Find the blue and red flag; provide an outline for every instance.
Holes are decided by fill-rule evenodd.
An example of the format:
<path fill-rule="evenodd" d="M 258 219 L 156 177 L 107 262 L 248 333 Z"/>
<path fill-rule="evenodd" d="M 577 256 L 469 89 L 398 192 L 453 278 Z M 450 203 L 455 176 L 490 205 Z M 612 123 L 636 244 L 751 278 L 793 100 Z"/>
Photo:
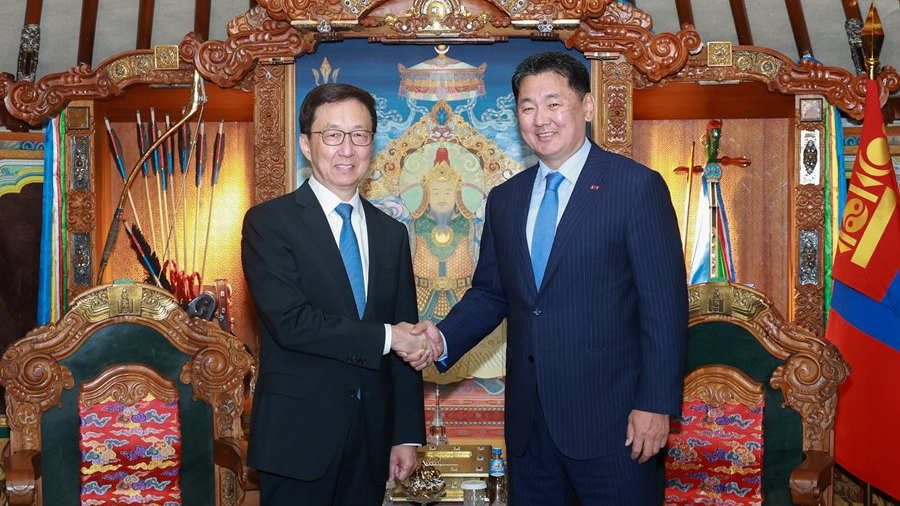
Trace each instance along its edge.
<path fill-rule="evenodd" d="M 900 421 L 900 274 L 900 216 L 898 187 L 890 156 L 878 99 L 878 82 L 869 79 L 867 86 L 864 124 L 857 156 L 849 185 L 833 266 L 834 288 L 825 336 L 837 346 L 853 371 L 840 390 L 835 432 L 835 455 L 838 463 L 856 476 L 896 498 L 900 498 L 900 439 L 896 436 Z"/>

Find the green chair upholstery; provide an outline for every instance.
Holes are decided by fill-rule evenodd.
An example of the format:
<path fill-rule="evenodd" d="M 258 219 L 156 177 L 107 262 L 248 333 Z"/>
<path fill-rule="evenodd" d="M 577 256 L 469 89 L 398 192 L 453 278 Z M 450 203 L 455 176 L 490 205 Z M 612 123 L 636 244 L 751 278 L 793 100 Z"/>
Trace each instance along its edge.
<path fill-rule="evenodd" d="M 713 366 L 725 366 L 739 370 L 750 380 L 763 388 L 763 430 L 762 501 L 763 506 L 831 505 L 833 462 L 833 426 L 837 403 L 837 390 L 849 373 L 849 367 L 832 344 L 804 329 L 785 321 L 763 293 L 743 285 L 709 282 L 689 287 L 689 325 L 686 375 Z"/>
<path fill-rule="evenodd" d="M 168 292 L 146 285 L 127 282 L 97 287 L 74 299 L 70 310 L 57 323 L 36 329 L 7 349 L 0 364 L 0 382 L 5 387 L 10 429 L 10 456 L 5 460 L 10 504 L 68 506 L 106 503 L 111 497 L 165 496 L 165 503 L 192 506 L 233 506 L 241 503 L 246 470 L 240 445 L 244 379 L 250 370 L 251 358 L 239 340 L 220 330 L 215 323 L 189 318 Z M 130 468 L 122 463 L 139 455 L 147 459 Z M 156 426 L 135 422 L 156 417 Z"/>

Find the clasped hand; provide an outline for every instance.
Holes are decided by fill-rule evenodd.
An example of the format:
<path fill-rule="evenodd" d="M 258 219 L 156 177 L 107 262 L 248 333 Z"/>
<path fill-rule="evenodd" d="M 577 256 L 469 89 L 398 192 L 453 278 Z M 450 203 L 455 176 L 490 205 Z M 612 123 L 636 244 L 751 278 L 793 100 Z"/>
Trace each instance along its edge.
<path fill-rule="evenodd" d="M 433 323 L 426 320 L 414 325 L 403 322 L 392 326 L 392 336 L 391 349 L 401 358 L 407 362 L 418 371 L 423 369 L 443 354 L 443 342 L 439 331 Z"/>

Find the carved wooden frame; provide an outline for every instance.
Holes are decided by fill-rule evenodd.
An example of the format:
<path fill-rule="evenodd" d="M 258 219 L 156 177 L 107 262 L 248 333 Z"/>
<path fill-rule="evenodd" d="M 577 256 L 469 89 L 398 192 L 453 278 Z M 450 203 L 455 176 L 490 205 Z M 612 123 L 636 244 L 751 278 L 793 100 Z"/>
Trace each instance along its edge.
<path fill-rule="evenodd" d="M 713 407 L 718 407 L 726 403 L 739 403 L 750 408 L 758 408 L 764 400 L 764 390 L 762 384 L 755 381 L 740 370 L 730 366 L 718 365 L 709 365 L 698 368 L 686 376 L 684 381 L 683 398 L 687 400 L 699 400 Z"/>
<path fill-rule="evenodd" d="M 803 429 L 803 449 L 807 459 L 791 475 L 792 496 L 796 504 L 827 504 L 828 491 L 821 487 L 822 479 L 829 485 L 833 460 L 834 423 L 838 398 L 838 389 L 850 372 L 850 368 L 832 343 L 795 324 L 786 322 L 769 299 L 763 293 L 743 285 L 712 282 L 689 286 L 689 326 L 710 322 L 725 322 L 745 328 L 768 353 L 785 362 L 773 371 L 769 385 L 782 391 L 786 405 L 800 413 Z"/>
<path fill-rule="evenodd" d="M 255 91 L 255 202 L 262 202 L 293 188 L 293 108 L 277 107 L 292 100 L 291 73 L 284 66 L 314 49 L 319 42 L 358 38 L 389 43 L 495 42 L 514 37 L 530 37 L 537 40 L 560 40 L 593 60 L 592 73 L 597 95 L 602 100 L 592 132 L 595 141 L 607 149 L 628 155 L 631 151 L 632 90 L 665 85 L 670 82 L 749 80 L 764 82 L 772 92 L 797 95 L 821 95 L 854 118 L 862 117 L 865 77 L 807 59 L 797 63 L 769 49 L 752 46 L 734 46 L 730 65 L 710 64 L 698 33 L 688 24 L 677 33 L 653 34 L 651 16 L 627 3 L 610 0 L 444 0 L 458 8 L 441 19 L 433 19 L 396 0 L 259 0 L 259 4 L 230 22 L 226 41 L 202 41 L 192 32 L 177 46 L 123 53 L 100 64 L 95 70 L 82 65 L 63 73 L 45 76 L 38 83 L 16 82 L 10 74 L 0 74 L 0 93 L 12 115 L 35 124 L 50 116 L 71 100 L 103 98 L 123 93 L 124 89 L 136 83 L 187 84 L 194 68 L 205 78 L 221 86 Z M 823 284 L 797 287 L 798 270 L 792 272 L 790 316 L 820 335 L 824 295 Z M 824 201 L 824 184 L 794 193 L 796 217 L 818 218 L 819 201 Z M 900 77 L 894 69 L 886 66 L 878 77 L 883 98 L 900 87 Z M 792 250 L 797 248 L 804 221 L 792 221 Z"/>
<path fill-rule="evenodd" d="M 127 283 L 95 287 L 75 299 L 69 311 L 56 323 L 37 328 L 8 348 L 0 361 L 0 383 L 5 388 L 8 420 L 10 431 L 10 454 L 22 453 L 32 455 L 41 451 L 41 414 L 59 404 L 63 389 L 75 387 L 73 375 L 60 361 L 70 356 L 96 331 L 112 325 L 130 322 L 151 328 L 163 335 L 175 348 L 191 357 L 180 370 L 179 381 L 191 385 L 195 399 L 201 399 L 212 407 L 214 435 L 218 452 L 221 446 L 235 447 L 242 434 L 240 419 L 243 406 L 243 380 L 250 371 L 252 358 L 238 339 L 220 330 L 215 322 L 189 318 L 167 291 L 148 285 Z M 111 373 L 108 369 L 93 381 L 102 383 L 108 380 Z M 32 494 L 34 490 L 18 490 L 19 497 Z M 240 497 L 232 497 L 229 502 L 234 503 Z"/>
<path fill-rule="evenodd" d="M 154 369 L 143 364 L 116 364 L 103 370 L 94 378 L 82 384 L 79 394 L 79 404 L 89 408 L 111 397 L 123 405 L 132 406 L 150 394 L 168 404 L 174 403 L 178 396 L 178 392 L 173 381 L 164 377 Z"/>

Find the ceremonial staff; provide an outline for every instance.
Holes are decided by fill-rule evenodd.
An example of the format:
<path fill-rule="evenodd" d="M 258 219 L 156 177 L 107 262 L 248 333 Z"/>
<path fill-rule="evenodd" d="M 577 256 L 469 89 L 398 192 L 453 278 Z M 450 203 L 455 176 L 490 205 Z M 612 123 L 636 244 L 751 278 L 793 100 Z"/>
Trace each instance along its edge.
<path fill-rule="evenodd" d="M 131 185 L 139 172 L 138 167 L 147 160 L 154 149 L 186 122 L 197 112 L 206 101 L 206 95 L 203 81 L 199 73 L 195 69 L 190 100 L 190 106 L 186 114 L 173 125 L 171 129 L 164 133 L 148 151 L 144 153 L 134 167 L 123 185 L 123 189 L 113 216 L 98 270 L 97 285 L 101 282 L 102 276 L 115 244 L 124 212 L 125 200 Z"/>

